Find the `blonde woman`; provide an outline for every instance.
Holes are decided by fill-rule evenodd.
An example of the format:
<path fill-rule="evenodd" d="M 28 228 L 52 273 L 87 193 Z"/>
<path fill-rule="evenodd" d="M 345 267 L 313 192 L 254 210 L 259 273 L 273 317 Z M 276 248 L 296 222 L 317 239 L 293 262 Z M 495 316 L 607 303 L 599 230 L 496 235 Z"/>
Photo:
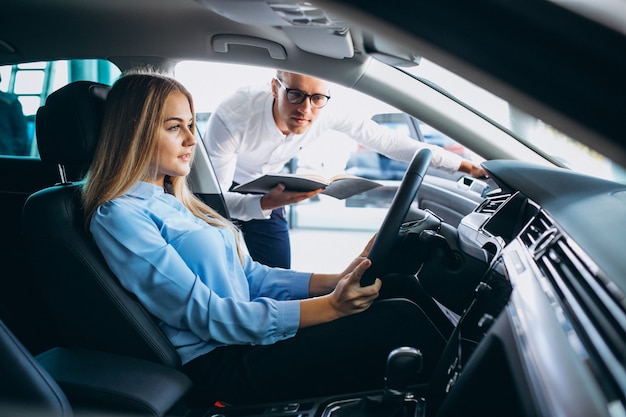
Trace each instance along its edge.
<path fill-rule="evenodd" d="M 93 162 L 87 175 L 83 201 L 89 230 L 111 269 L 126 289 L 135 294 L 148 311 L 155 316 L 164 332 L 180 354 L 184 370 L 194 382 L 195 393 L 209 402 L 216 400 L 241 403 L 320 396 L 382 387 L 386 356 L 393 348 L 408 345 L 421 349 L 425 356 L 437 358 L 445 342 L 415 303 L 404 300 L 378 301 L 381 280 L 367 287 L 359 286 L 360 277 L 370 264 L 365 252 L 339 274 L 307 273 L 265 266 L 251 259 L 237 229 L 227 220 L 193 196 L 186 183 L 196 144 L 193 99 L 184 86 L 167 76 L 145 73 L 123 75 L 115 84 L 108 95 L 100 139 Z"/>

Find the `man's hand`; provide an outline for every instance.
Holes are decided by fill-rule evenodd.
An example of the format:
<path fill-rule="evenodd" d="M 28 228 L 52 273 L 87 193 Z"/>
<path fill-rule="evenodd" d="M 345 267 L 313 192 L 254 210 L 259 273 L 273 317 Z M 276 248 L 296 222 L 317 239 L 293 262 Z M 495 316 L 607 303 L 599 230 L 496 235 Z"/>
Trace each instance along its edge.
<path fill-rule="evenodd" d="M 312 197 L 323 191 L 323 188 L 307 192 L 303 192 L 285 191 L 285 185 L 281 183 L 269 191 L 266 195 L 261 198 L 260 202 L 262 210 L 273 210 L 273 209 L 297 203 Z"/>
<path fill-rule="evenodd" d="M 487 172 L 479 165 L 467 160 L 463 160 L 459 168 L 459 171 L 467 173 L 472 177 L 477 178 L 488 177 Z"/>

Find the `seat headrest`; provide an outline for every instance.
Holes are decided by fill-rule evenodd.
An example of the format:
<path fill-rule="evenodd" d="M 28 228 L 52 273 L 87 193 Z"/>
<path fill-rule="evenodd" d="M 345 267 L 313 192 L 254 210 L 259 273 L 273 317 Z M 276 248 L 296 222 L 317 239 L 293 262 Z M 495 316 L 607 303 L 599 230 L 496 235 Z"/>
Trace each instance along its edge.
<path fill-rule="evenodd" d="M 90 163 L 98 140 L 106 98 L 110 89 L 107 85 L 89 81 L 76 81 L 65 86 L 49 95 L 44 106 L 38 109 L 36 117 L 36 126 L 37 142 L 40 156 L 43 161 L 66 165 L 81 165 Z"/>

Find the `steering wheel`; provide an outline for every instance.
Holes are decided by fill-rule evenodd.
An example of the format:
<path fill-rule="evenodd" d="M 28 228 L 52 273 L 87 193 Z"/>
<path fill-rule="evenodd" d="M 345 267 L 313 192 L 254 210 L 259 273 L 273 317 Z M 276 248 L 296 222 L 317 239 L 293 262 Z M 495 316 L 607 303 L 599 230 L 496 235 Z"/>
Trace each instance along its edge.
<path fill-rule="evenodd" d="M 416 152 L 391 203 L 390 207 L 374 241 L 367 257 L 372 263 L 369 269 L 367 269 L 361 278 L 361 286 L 371 285 L 375 280 L 383 271 L 385 261 L 389 256 L 398 238 L 400 228 L 403 223 L 411 205 L 414 200 L 421 185 L 432 156 L 432 151 L 426 147 Z"/>

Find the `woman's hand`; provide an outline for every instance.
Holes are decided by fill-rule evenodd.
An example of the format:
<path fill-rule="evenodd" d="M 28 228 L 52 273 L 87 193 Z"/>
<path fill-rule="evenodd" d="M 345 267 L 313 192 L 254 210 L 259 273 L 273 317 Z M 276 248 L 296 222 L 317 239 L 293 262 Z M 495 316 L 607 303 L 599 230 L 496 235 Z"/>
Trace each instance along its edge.
<path fill-rule="evenodd" d="M 359 255 L 341 272 L 337 274 L 326 274 L 314 273 L 311 278 L 310 282 L 309 291 L 310 296 L 317 296 L 327 294 L 333 291 L 336 287 L 340 279 L 353 272 L 358 265 L 364 260 L 366 259 L 376 236 L 375 234 L 369 241 Z"/>
<path fill-rule="evenodd" d="M 333 291 L 329 294 L 319 297 L 300 301 L 300 327 L 306 327 L 334 320 L 346 316 L 367 310 L 373 302 L 378 296 L 380 288 L 382 284 L 381 280 L 377 278 L 373 284 L 365 287 L 361 287 L 360 280 L 363 273 L 371 264 L 370 259 L 363 259 L 347 274 L 339 279 Z"/>
<path fill-rule="evenodd" d="M 332 307 L 342 316 L 344 316 L 360 312 L 365 311 L 378 296 L 380 288 L 382 284 L 381 280 L 377 278 L 371 286 L 361 287 L 360 280 L 363 274 L 371 265 L 370 259 L 363 259 L 352 271 L 339 280 L 335 289 L 330 295 Z"/>
<path fill-rule="evenodd" d="M 372 246 L 376 236 L 375 233 L 370 239 L 362 251 L 348 266 L 344 271 L 339 274 L 339 278 L 340 278 L 352 272 L 356 267 L 358 265 L 365 259 L 366 259 Z"/>

